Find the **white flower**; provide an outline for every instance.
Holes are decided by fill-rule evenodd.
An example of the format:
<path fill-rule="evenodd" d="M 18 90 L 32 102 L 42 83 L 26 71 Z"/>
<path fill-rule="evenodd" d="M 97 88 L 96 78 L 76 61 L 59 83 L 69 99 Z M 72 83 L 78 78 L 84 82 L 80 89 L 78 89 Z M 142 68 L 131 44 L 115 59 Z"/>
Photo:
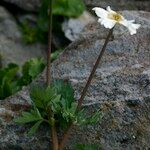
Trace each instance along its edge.
<path fill-rule="evenodd" d="M 98 23 L 99 22 L 106 28 L 112 29 L 117 23 L 121 24 L 128 28 L 129 31 L 131 35 L 136 34 L 136 30 L 142 25 L 138 24 L 132 23 L 136 21 L 132 20 L 126 20 L 123 16 L 116 12 L 112 10 L 111 9 L 109 5 L 107 8 L 107 10 L 106 10 L 102 8 L 96 7 L 91 10 L 94 10 L 97 16 L 101 18 L 98 19 Z"/>

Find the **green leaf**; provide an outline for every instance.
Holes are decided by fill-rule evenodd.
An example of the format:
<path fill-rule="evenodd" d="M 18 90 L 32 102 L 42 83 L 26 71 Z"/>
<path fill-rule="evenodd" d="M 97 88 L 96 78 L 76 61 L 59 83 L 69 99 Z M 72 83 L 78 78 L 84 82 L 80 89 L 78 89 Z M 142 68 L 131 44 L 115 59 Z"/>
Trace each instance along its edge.
<path fill-rule="evenodd" d="M 40 72 L 42 72 L 45 67 L 45 65 L 43 59 L 39 58 L 34 58 L 30 60 L 24 64 L 22 72 L 24 76 L 30 76 L 34 79 Z"/>
<path fill-rule="evenodd" d="M 74 150 L 102 150 L 102 149 L 99 145 L 93 144 L 79 144 L 75 146 Z"/>
<path fill-rule="evenodd" d="M 0 99 L 3 99 L 13 94 L 22 88 L 22 86 L 29 84 L 39 73 L 43 71 L 45 65 L 43 60 L 39 58 L 34 58 L 24 64 L 22 71 L 23 75 L 24 76 L 20 77 L 19 70 L 19 66 L 15 64 L 12 63 L 10 64 L 5 68 L 0 69 Z"/>
<path fill-rule="evenodd" d="M 18 86 L 19 85 L 21 86 L 29 84 L 35 77 L 44 70 L 45 66 L 44 60 L 41 58 L 34 58 L 28 61 L 23 65 L 22 72 L 23 76 L 21 78 L 18 82 Z"/>
<path fill-rule="evenodd" d="M 62 80 L 55 80 L 53 83 L 53 87 L 54 87 L 58 95 L 59 93 L 61 95 L 63 99 L 63 103 L 65 104 L 63 104 L 66 108 L 70 108 L 73 102 L 75 102 L 74 94 L 74 90 L 71 85 L 70 83 L 65 82 Z"/>
<path fill-rule="evenodd" d="M 0 84 L 2 84 L 3 80 L 5 80 L 10 81 L 14 79 L 17 74 L 17 73 L 19 69 L 18 65 L 12 63 L 10 64 L 9 64 L 7 68 L 1 69 L 0 70 Z"/>
<path fill-rule="evenodd" d="M 18 65 L 14 64 L 10 63 L 12 64 L 7 65 L 9 66 L 3 69 L 0 69 L 0 99 L 3 99 L 11 95 L 19 89 L 21 88 L 16 84 L 16 80 L 18 80 L 18 78 L 17 73 L 19 69 Z"/>
<path fill-rule="evenodd" d="M 93 114 L 89 119 L 89 124 L 95 124 L 101 120 L 102 116 L 103 116 L 101 111 L 98 110 L 98 111 Z"/>
<path fill-rule="evenodd" d="M 29 74 L 32 78 L 34 78 L 40 73 L 44 70 L 45 66 L 43 59 L 33 58 L 35 59 L 32 59 L 28 62 L 30 63 Z"/>
<path fill-rule="evenodd" d="M 73 121 L 76 116 L 76 113 L 77 103 L 73 102 L 75 103 L 72 103 L 70 108 L 68 108 L 64 109 L 66 108 L 62 109 L 62 114 L 64 118 L 64 120 L 65 118 L 67 122 L 71 121 L 72 119 Z"/>
<path fill-rule="evenodd" d="M 101 119 L 103 115 L 102 114 L 100 110 L 99 112 L 99 110 L 89 116 L 87 116 L 88 112 L 87 114 L 87 110 L 83 109 L 77 113 L 76 120 L 75 119 L 74 124 L 79 125 L 85 125 L 94 124 L 98 123 Z"/>
<path fill-rule="evenodd" d="M 54 113 L 57 113 L 61 111 L 60 100 L 61 99 L 61 95 L 56 95 L 56 97 L 49 102 L 48 105 L 49 106 L 51 106 L 51 110 L 52 109 Z"/>
<path fill-rule="evenodd" d="M 53 14 L 56 15 L 61 15 L 69 17 L 77 17 L 82 14 L 85 9 L 85 6 L 82 0 L 56 0 L 54 1 L 53 2 Z"/>
<path fill-rule="evenodd" d="M 43 119 L 38 109 L 36 108 L 33 109 L 29 112 L 22 112 L 22 116 L 16 119 L 14 119 L 15 122 L 19 124 L 23 124 L 32 122 L 39 121 L 43 120 Z"/>
<path fill-rule="evenodd" d="M 31 136 L 36 133 L 36 132 L 38 129 L 40 125 L 43 121 L 44 120 L 41 120 L 37 122 L 32 126 L 32 129 L 31 127 L 28 133 L 29 136 Z"/>
<path fill-rule="evenodd" d="M 35 86 L 34 88 L 33 86 L 30 92 L 30 95 L 31 99 L 36 107 L 41 108 L 43 108 L 44 110 L 45 106 L 45 102 L 44 101 L 45 97 L 45 93 L 44 88 L 39 86 Z"/>
<path fill-rule="evenodd" d="M 57 50 L 51 54 L 51 60 L 52 62 L 57 59 L 57 58 L 60 54 L 61 52 L 62 54 L 62 50 Z"/>
<path fill-rule="evenodd" d="M 53 87 L 51 89 L 50 85 L 49 87 L 44 87 L 36 86 L 32 88 L 30 94 L 30 96 L 32 100 L 36 107 L 44 109 L 46 109 L 46 107 L 50 107 L 49 106 L 54 99 L 55 101 L 59 99 L 56 98 L 59 98 L 55 91 Z"/>

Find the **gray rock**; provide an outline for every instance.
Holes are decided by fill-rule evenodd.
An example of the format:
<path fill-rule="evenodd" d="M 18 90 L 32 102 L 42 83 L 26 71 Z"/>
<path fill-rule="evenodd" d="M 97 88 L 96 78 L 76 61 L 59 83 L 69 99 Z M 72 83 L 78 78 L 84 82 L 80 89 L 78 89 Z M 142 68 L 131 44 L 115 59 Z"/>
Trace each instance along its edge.
<path fill-rule="evenodd" d="M 112 40 L 109 43 L 102 62 L 97 71 L 86 96 L 84 105 L 88 107 L 89 113 L 93 112 L 95 109 L 99 108 L 104 112 L 104 116 L 100 124 L 92 126 L 82 127 L 78 129 L 74 129 L 72 132 L 71 137 L 68 143 L 67 149 L 71 149 L 77 143 L 96 143 L 102 146 L 104 150 L 148 150 L 150 141 L 150 85 L 149 72 L 150 60 L 149 62 L 150 50 L 149 44 L 150 38 L 150 25 L 149 21 L 150 13 L 146 12 L 134 12 L 127 11 L 121 12 L 129 17 L 135 17 L 137 22 L 141 22 L 142 26 L 136 35 L 130 36 L 128 32 L 123 33 L 123 27 L 116 27 Z M 102 33 L 103 30 L 97 22 L 92 24 L 88 34 L 84 34 L 77 40 L 68 46 L 65 52 L 52 64 L 52 74 L 54 78 L 69 80 L 75 89 L 76 97 L 78 99 L 88 77 L 94 62 L 104 42 L 105 35 L 101 37 L 96 33 Z M 17 126 L 11 121 L 12 117 L 18 115 L 20 111 L 25 110 L 30 107 L 30 101 L 28 87 L 15 95 L 5 100 L 0 102 L 1 115 L 0 134 L 0 149 L 9 149 L 10 147 L 14 147 L 14 149 L 49 149 L 49 131 L 46 127 L 42 127 L 39 133 L 35 136 L 31 138 L 27 137 L 25 133 L 27 126 Z M 36 82 L 41 83 L 45 82 L 45 71 Z M 1 113 L 9 114 L 12 110 L 12 115 L 6 115 Z"/>
<path fill-rule="evenodd" d="M 108 5 L 117 10 L 145 10 L 150 11 L 150 1 L 148 0 L 110 0 L 112 1 L 108 0 L 84 0 L 85 3 L 89 9 L 90 9 L 96 6 L 103 7 L 107 7 Z M 41 0 L 1 0 L 12 4 L 14 4 L 25 10 L 29 11 L 33 11 L 37 12 L 41 4 Z"/>
<path fill-rule="evenodd" d="M 7 2 L 11 4 L 14 4 L 23 9 L 29 11 L 36 11 L 37 12 L 41 4 L 41 0 L 1 0 Z"/>
<path fill-rule="evenodd" d="M 97 7 L 104 7 L 104 8 L 108 6 L 111 6 L 113 9 L 118 10 L 143 10 L 150 11 L 150 1 L 148 0 L 110 0 L 112 1 L 108 0 L 84 0 L 84 1 L 88 7 L 89 8 L 91 9 L 92 8 L 96 6 Z"/>
<path fill-rule="evenodd" d="M 14 18 L 2 7 L 0 7 L 0 53 L 2 61 L 2 65 L 4 66 L 11 62 L 16 63 L 20 65 L 24 64 L 25 61 L 34 57 L 40 57 L 44 56 L 45 52 L 44 50 L 45 48 L 43 45 L 39 44 L 27 45 L 22 41 L 22 37 L 21 32 Z"/>
<path fill-rule="evenodd" d="M 68 20 L 64 21 L 62 25 L 62 29 L 66 37 L 71 41 L 75 41 L 77 39 L 84 28 L 85 26 L 91 22 L 93 22 L 95 19 L 89 12 L 85 11 L 80 17 L 76 18 L 71 18 Z"/>

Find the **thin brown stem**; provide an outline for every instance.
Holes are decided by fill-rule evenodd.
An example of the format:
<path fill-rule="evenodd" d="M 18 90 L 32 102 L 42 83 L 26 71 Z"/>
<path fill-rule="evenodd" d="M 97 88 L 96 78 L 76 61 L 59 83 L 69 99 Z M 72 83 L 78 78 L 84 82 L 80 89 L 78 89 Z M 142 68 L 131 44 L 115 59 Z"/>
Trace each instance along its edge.
<path fill-rule="evenodd" d="M 51 47 L 52 43 L 51 45 L 52 41 L 52 0 L 49 0 L 49 8 L 48 12 L 49 20 L 49 26 L 48 39 L 48 43 L 47 58 L 47 65 L 46 76 L 46 80 L 47 86 L 49 86 L 51 81 Z"/>
<path fill-rule="evenodd" d="M 77 111 L 78 111 L 80 110 L 84 99 L 89 86 L 90 86 L 90 84 L 93 78 L 97 68 L 99 64 L 106 49 L 106 47 L 113 32 L 113 28 L 111 29 L 110 29 L 109 33 L 106 39 L 102 49 L 100 52 L 100 53 L 94 65 L 89 77 L 85 86 L 81 94 L 81 96 L 79 100 L 78 99 L 78 104 Z M 73 127 L 73 123 L 72 122 L 65 132 L 59 147 L 59 150 L 63 150 L 68 139 L 72 128 Z"/>
<path fill-rule="evenodd" d="M 52 145 L 52 149 L 54 150 L 58 150 L 59 145 L 57 133 L 55 122 L 54 119 L 52 123 L 52 117 L 54 117 L 53 113 L 52 113 L 51 109 L 47 109 L 48 118 L 49 119 L 45 121 L 47 122 L 48 120 L 48 122 L 51 127 L 51 131 Z"/>
<path fill-rule="evenodd" d="M 49 20 L 49 26 L 48 39 L 48 43 L 47 58 L 47 63 L 46 78 L 46 82 L 47 86 L 49 86 L 51 82 L 51 57 L 52 41 L 52 1 L 54 0 L 49 0 L 49 8 L 48 12 Z M 53 150 L 58 150 L 59 145 L 58 142 L 57 129 L 56 131 L 55 123 L 51 128 L 51 133 L 52 131 L 51 135 L 52 139 L 52 144 Z M 54 115 L 53 114 L 53 113 L 50 111 L 49 117 Z"/>
<path fill-rule="evenodd" d="M 56 128 L 55 126 L 52 126 L 51 131 L 52 129 L 52 140 L 53 146 L 53 150 L 58 150 L 59 145 L 58 142 L 58 138 Z"/>
<path fill-rule="evenodd" d="M 68 139 L 70 134 L 71 130 L 73 127 L 74 126 L 72 122 L 70 125 L 66 130 L 63 137 L 61 142 L 59 146 L 59 149 L 57 150 L 63 150 Z"/>
<path fill-rule="evenodd" d="M 78 105 L 77 109 L 78 111 L 81 107 L 84 99 L 86 95 L 86 93 L 88 89 L 95 74 L 96 70 L 97 69 L 99 64 L 106 49 L 106 47 L 112 34 L 113 30 L 113 28 L 109 30 L 109 33 L 106 39 L 102 49 L 100 52 L 100 53 L 94 65 L 89 77 L 83 90 L 81 94 L 81 96 L 78 101 Z"/>

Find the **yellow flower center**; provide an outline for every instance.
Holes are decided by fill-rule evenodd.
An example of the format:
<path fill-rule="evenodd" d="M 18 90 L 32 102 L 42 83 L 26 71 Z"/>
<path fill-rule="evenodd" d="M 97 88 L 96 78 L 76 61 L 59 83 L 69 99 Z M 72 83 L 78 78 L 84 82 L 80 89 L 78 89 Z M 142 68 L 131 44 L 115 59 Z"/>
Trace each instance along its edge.
<path fill-rule="evenodd" d="M 116 21 L 119 22 L 123 20 L 121 15 L 117 13 L 110 13 L 109 15 L 108 13 L 108 18 Z"/>

